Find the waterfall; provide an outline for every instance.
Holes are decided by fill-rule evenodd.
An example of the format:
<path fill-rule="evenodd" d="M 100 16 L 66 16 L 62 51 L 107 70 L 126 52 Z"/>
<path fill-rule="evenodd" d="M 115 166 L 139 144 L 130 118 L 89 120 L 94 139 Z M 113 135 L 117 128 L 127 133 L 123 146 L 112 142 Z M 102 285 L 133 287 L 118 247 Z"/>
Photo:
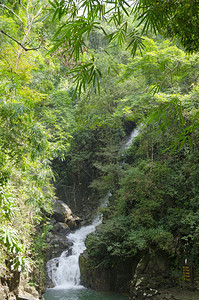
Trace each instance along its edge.
<path fill-rule="evenodd" d="M 90 233 L 94 232 L 96 227 L 102 222 L 102 215 L 98 215 L 93 221 L 91 225 L 83 226 L 79 229 L 74 232 L 75 233 L 70 233 L 66 238 L 74 244 L 69 250 L 63 252 L 59 258 L 54 258 L 47 262 L 47 272 L 48 276 L 52 281 L 56 289 L 73 289 L 84 288 L 80 284 L 80 273 L 79 262 L 78 264 L 80 254 L 83 253 L 86 248 L 84 243 L 86 238 Z M 122 148 L 122 150 L 126 149 L 131 146 L 132 141 L 139 133 L 139 127 L 134 129 L 125 144 Z M 110 191 L 105 198 L 101 206 L 102 207 L 106 206 L 111 195 Z"/>
<path fill-rule="evenodd" d="M 74 244 L 71 249 L 64 251 L 59 258 L 53 258 L 47 262 L 47 272 L 48 276 L 52 281 L 56 289 L 71 289 L 84 288 L 80 284 L 80 273 L 79 262 L 78 264 L 80 254 L 83 253 L 86 248 L 84 243 L 86 238 L 90 233 L 94 232 L 95 228 L 102 223 L 102 216 L 101 214 L 95 217 L 91 225 L 83 226 L 79 229 L 74 232 L 69 234 L 67 237 L 68 240 Z M 109 191 L 101 203 L 100 207 L 104 207 L 107 205 L 109 198 L 112 195 Z"/>
<path fill-rule="evenodd" d="M 135 137 L 137 137 L 140 132 L 141 128 L 143 125 L 144 124 L 140 124 L 138 127 L 134 128 L 127 140 L 123 146 L 121 147 L 120 151 L 122 151 L 129 148 L 130 147 L 132 142 Z"/>
<path fill-rule="evenodd" d="M 86 248 L 84 242 L 88 234 L 92 233 L 95 229 L 102 221 L 102 217 L 98 217 L 94 219 L 91 225 L 83 226 L 79 229 L 74 232 L 75 233 L 70 233 L 67 237 L 69 241 L 73 242 L 73 245 L 71 249 L 71 253 L 67 253 L 70 251 L 64 251 L 58 259 L 57 258 L 50 260 L 47 264 L 47 271 L 53 282 L 56 288 L 81 288 L 80 281 L 80 271 L 78 262 L 79 256 Z"/>

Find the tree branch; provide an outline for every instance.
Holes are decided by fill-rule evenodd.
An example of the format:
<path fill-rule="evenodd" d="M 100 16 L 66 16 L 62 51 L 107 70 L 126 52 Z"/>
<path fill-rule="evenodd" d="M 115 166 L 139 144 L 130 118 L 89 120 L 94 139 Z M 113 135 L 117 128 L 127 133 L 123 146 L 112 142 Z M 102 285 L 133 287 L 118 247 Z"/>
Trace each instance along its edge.
<path fill-rule="evenodd" d="M 22 47 L 20 48 L 22 48 L 26 51 L 38 50 L 41 46 L 40 44 L 38 47 L 32 48 L 27 48 L 22 44 L 14 38 L 2 30 L 0 28 L 0 31 L 1 33 L 9 38 L 15 42 L 20 46 Z"/>
<path fill-rule="evenodd" d="M 173 87 L 173 73 L 174 71 L 178 66 L 180 62 L 181 61 L 177 61 L 176 66 L 175 65 L 173 69 L 169 68 L 165 63 L 165 69 L 168 69 L 170 72 L 171 80 L 171 84 Z"/>
<path fill-rule="evenodd" d="M 173 69 L 169 68 L 165 63 L 165 68 L 166 68 L 171 72 L 173 72 L 179 65 L 180 61 L 177 61 L 177 62 Z"/>

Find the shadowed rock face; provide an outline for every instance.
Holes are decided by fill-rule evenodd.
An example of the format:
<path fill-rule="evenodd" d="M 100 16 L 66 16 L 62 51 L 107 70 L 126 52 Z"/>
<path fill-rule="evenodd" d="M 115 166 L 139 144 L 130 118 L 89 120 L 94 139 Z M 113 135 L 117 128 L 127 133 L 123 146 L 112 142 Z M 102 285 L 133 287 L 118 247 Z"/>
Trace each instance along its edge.
<path fill-rule="evenodd" d="M 59 200 L 54 203 L 53 209 L 53 213 L 51 221 L 53 225 L 53 227 L 47 237 L 48 248 L 47 255 L 47 260 L 49 260 L 53 258 L 59 257 L 63 251 L 67 250 L 72 246 L 71 242 L 68 241 L 66 237 L 71 231 L 76 229 L 80 227 L 82 221 L 79 217 L 74 215 L 68 205 L 63 202 Z"/>
<path fill-rule="evenodd" d="M 56 233 L 50 233 L 47 238 L 48 247 L 47 254 L 47 260 L 49 260 L 56 257 L 59 257 L 63 251 L 68 250 L 72 245 L 72 243 L 68 241 L 64 235 L 60 235 Z"/>
<path fill-rule="evenodd" d="M 132 278 L 130 285 L 130 293 L 131 299 L 138 299 L 142 300 L 151 298 L 158 294 L 158 290 L 163 286 L 170 285 L 171 287 L 171 279 L 168 272 L 169 268 L 169 263 L 168 258 L 163 251 L 158 251 L 155 253 L 151 254 L 147 252 L 143 254 L 136 267 L 135 272 Z"/>
<path fill-rule="evenodd" d="M 80 255 L 79 262 L 81 273 L 81 283 L 85 286 L 92 289 L 100 291 L 111 291 L 120 293 L 129 292 L 129 283 L 132 278 L 132 274 L 134 274 L 137 262 L 138 262 L 138 257 L 130 258 L 123 260 L 117 259 L 112 267 L 108 269 L 101 265 L 95 267 L 91 267 L 89 263 L 89 258 L 86 252 Z"/>
<path fill-rule="evenodd" d="M 150 254 L 147 252 L 143 252 L 136 256 L 122 260 L 118 258 L 110 269 L 105 268 L 101 265 L 94 267 L 89 264 L 89 257 L 86 252 L 81 255 L 79 261 L 80 262 L 81 278 L 82 284 L 90 288 L 101 291 L 110 291 L 122 293 L 127 292 L 130 297 L 129 299 L 147 300 L 152 299 L 156 300 L 156 296 L 160 297 L 160 289 L 163 287 L 171 287 L 173 283 L 169 275 L 169 269 L 168 258 L 163 251 L 157 251 L 156 253 Z M 158 299 L 174 299 L 167 295 L 167 298 L 157 298 Z"/>

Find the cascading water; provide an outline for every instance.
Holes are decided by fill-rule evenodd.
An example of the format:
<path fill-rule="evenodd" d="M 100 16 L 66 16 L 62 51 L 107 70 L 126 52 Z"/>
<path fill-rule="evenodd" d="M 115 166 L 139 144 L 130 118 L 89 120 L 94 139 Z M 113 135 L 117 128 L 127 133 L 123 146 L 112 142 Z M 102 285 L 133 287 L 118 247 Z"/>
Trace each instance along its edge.
<path fill-rule="evenodd" d="M 92 224 L 87 226 L 83 226 L 79 229 L 74 232 L 75 233 L 70 233 L 67 237 L 69 241 L 73 242 L 73 245 L 71 249 L 63 252 L 59 258 L 51 259 L 47 264 L 47 271 L 48 275 L 51 279 L 56 288 L 65 288 L 63 289 L 72 288 L 83 288 L 80 284 L 80 271 L 78 262 L 79 256 L 86 248 L 84 242 L 87 236 L 94 231 L 96 227 L 102 222 L 102 217 L 100 216 L 93 220 Z"/>
<path fill-rule="evenodd" d="M 132 142 L 135 137 L 137 137 L 140 132 L 140 130 L 143 125 L 142 124 L 140 125 L 134 129 L 133 130 L 127 140 L 125 144 L 122 146 L 120 151 L 127 149 L 130 147 Z"/>
<path fill-rule="evenodd" d="M 100 215 L 94 219 L 91 225 L 83 226 L 79 229 L 72 233 L 70 233 L 66 238 L 74 244 L 69 250 L 63 252 L 59 258 L 55 258 L 48 261 L 47 266 L 47 272 L 49 277 L 52 281 L 55 287 L 54 289 L 75 290 L 81 289 L 85 287 L 80 285 L 80 273 L 79 262 L 78 264 L 80 254 L 83 253 L 86 248 L 84 243 L 86 238 L 90 233 L 94 232 L 96 227 L 102 222 L 102 216 Z M 140 131 L 140 127 L 133 130 L 130 136 L 126 142 L 122 148 L 121 146 L 121 151 L 127 149 L 131 144 L 134 138 L 138 135 Z M 76 295 L 69 296 L 70 293 L 67 293 L 67 298 L 65 296 L 62 298 L 61 295 L 58 299 L 87 299 L 85 298 L 80 298 Z M 102 207 L 106 206 L 111 195 L 110 191 L 105 198 L 105 200 L 101 206 Z M 111 298 L 103 298 L 98 294 L 97 299 L 124 299 L 123 296 L 119 296 L 119 298 L 111 296 Z M 44 299 L 57 299 L 47 295 Z M 97 296 L 92 294 L 90 299 L 96 299 Z M 88 295 L 85 297 L 90 297 Z"/>

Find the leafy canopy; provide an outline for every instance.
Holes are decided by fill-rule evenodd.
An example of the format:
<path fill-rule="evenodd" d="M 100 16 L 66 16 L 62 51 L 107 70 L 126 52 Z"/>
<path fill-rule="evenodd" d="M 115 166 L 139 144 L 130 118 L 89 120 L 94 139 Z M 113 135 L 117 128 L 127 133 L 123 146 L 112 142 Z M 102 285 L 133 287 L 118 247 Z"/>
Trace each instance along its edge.
<path fill-rule="evenodd" d="M 49 1 L 51 6 L 49 15 L 52 15 L 52 22 L 60 22 L 59 28 L 55 34 L 53 40 L 55 44 L 50 51 L 54 51 L 60 46 L 64 47 L 68 60 L 79 65 L 70 72 L 74 72 L 74 77 L 76 84 L 76 91 L 80 95 L 82 91 L 85 91 L 85 86 L 92 83 L 94 90 L 98 89 L 101 78 L 101 72 L 98 70 L 94 58 L 88 62 L 81 61 L 81 55 L 89 51 L 89 45 L 88 41 L 93 32 L 99 31 L 108 42 L 108 46 L 112 45 L 123 46 L 131 51 L 133 57 L 136 53 L 137 49 L 143 50 L 143 35 L 148 33 L 161 34 L 178 38 L 180 42 L 188 52 L 193 52 L 198 51 L 199 45 L 199 5 L 197 1 L 187 1 L 183 0 L 167 1 L 140 0 L 134 1 L 116 0 L 112 1 L 108 0 L 104 1 L 93 0 L 85 1 L 78 1 L 70 0 L 66 3 L 64 0 L 58 1 Z M 109 29 L 112 27 L 111 31 L 106 30 L 106 24 L 109 24 Z"/>

